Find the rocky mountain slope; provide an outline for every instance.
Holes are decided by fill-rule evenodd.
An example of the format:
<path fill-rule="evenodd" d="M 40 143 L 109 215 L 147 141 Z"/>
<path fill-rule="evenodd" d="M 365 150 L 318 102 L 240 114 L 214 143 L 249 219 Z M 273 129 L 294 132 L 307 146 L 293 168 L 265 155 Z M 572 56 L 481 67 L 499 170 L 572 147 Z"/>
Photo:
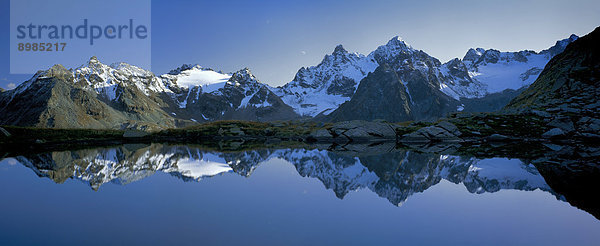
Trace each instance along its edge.
<path fill-rule="evenodd" d="M 258 121 L 291 119 L 297 117 L 292 108 L 288 106 L 265 85 L 259 82 L 249 69 L 243 69 L 231 75 L 221 73 L 195 66 L 183 66 L 165 75 L 157 76 L 146 70 L 124 63 L 108 65 L 102 64 L 96 57 L 92 57 L 86 64 L 70 71 L 58 64 L 45 71 L 41 71 L 15 89 L 0 93 L 0 124 L 58 128 L 126 128 L 147 129 L 170 128 L 199 122 L 226 119 L 238 119 Z"/>
<path fill-rule="evenodd" d="M 597 44 L 600 40 L 600 28 L 596 28 L 593 32 L 569 44 L 564 51 L 556 56 L 549 62 L 536 81 L 526 90 L 510 102 L 505 108 L 505 112 L 514 113 L 531 113 L 543 118 L 552 129 L 545 133 L 546 137 L 578 136 L 600 138 L 600 103 L 598 99 L 600 92 L 600 49 Z"/>
<path fill-rule="evenodd" d="M 561 53 L 551 60 L 535 82 L 526 90 L 507 105 L 506 109 L 509 109 L 525 111 L 534 109 L 552 112 L 557 109 L 561 112 L 582 113 L 596 113 L 600 104 L 597 98 L 600 93 L 600 49 L 597 44 L 600 40 L 600 28 L 596 28 L 593 32 L 579 39 L 571 44 Z"/>
<path fill-rule="evenodd" d="M 16 89 L 3 93 L 0 98 L 0 124 L 6 124 L 55 128 L 121 128 L 135 125 L 140 128 L 175 127 L 177 122 L 160 108 L 166 103 L 158 99 L 147 97 L 138 86 L 126 86 L 130 81 L 123 81 L 123 87 L 119 84 L 94 87 L 90 84 L 103 79 L 96 76 L 90 76 L 89 80 L 79 77 L 74 73 L 60 65 L 56 65 L 48 70 L 38 72 L 33 78 L 17 87 Z M 110 97 L 118 93 L 118 97 Z M 107 75 L 104 71 L 101 75 Z"/>

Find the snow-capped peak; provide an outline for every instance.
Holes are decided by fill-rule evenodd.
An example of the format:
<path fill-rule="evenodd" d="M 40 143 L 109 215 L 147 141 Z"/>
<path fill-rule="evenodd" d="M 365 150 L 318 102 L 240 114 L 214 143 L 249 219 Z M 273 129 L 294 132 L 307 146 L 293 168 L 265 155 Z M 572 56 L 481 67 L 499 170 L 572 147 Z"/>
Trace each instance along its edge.
<path fill-rule="evenodd" d="M 483 54 L 485 51 L 485 49 L 481 48 L 475 48 L 477 49 L 470 48 L 467 52 L 463 58 L 463 61 L 469 61 L 474 62 L 478 60 Z"/>
<path fill-rule="evenodd" d="M 408 44 L 399 36 L 396 36 L 391 39 L 390 39 L 386 45 L 387 46 L 395 46 L 402 47 L 413 48 Z"/>
<path fill-rule="evenodd" d="M 258 81 L 254 75 L 251 72 L 249 68 L 244 68 L 234 73 L 230 78 L 228 83 L 237 85 L 254 83 L 258 83 Z"/>
<path fill-rule="evenodd" d="M 411 53 L 415 51 L 412 47 L 401 38 L 398 36 L 396 36 L 391 39 L 384 45 L 378 47 L 375 51 L 370 54 L 373 55 L 378 55 L 387 58 L 392 58 L 390 57 L 396 56 L 401 53 Z"/>
<path fill-rule="evenodd" d="M 100 62 L 96 56 L 92 56 L 89 60 L 88 63 L 89 65 L 94 64 L 99 64 Z"/>
<path fill-rule="evenodd" d="M 411 67 L 412 66 L 419 67 L 419 69 L 424 71 L 430 69 L 424 64 L 433 63 L 437 64 L 440 63 L 438 60 L 428 55 L 424 52 L 415 49 L 399 37 L 397 36 L 390 40 L 384 45 L 379 46 L 376 50 L 370 53 L 368 57 L 375 60 L 379 64 L 387 63 L 396 69 L 405 66 Z"/>
<path fill-rule="evenodd" d="M 97 57 L 93 55 L 87 63 L 73 70 L 73 77 L 75 78 L 75 82 L 84 81 L 92 88 L 110 100 L 118 99 L 117 90 L 119 86 L 127 86 L 132 85 L 136 87 L 145 94 L 147 95 L 151 92 L 162 92 L 168 90 L 160 80 L 151 72 L 143 69 L 123 62 L 115 63 L 110 66 L 101 63 Z"/>

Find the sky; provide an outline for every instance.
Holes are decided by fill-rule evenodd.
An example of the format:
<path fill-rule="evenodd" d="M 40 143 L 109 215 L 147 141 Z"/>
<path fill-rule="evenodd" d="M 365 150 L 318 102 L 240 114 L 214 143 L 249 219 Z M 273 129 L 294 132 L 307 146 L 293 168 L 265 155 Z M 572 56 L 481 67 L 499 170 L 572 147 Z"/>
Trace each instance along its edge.
<path fill-rule="evenodd" d="M 414 48 L 422 50 L 444 62 L 456 57 L 462 58 L 468 49 L 473 47 L 492 48 L 503 51 L 542 50 L 552 46 L 557 40 L 567 38 L 570 34 L 585 35 L 600 25 L 600 1 L 594 0 L 569 1 L 527 0 L 480 1 L 461 0 L 451 1 L 359 1 L 355 0 L 337 1 L 326 0 L 304 1 L 190 1 L 179 0 L 163 1 L 153 0 L 151 4 L 151 67 L 143 67 L 161 75 L 183 64 L 197 64 L 226 72 L 233 72 L 246 67 L 250 68 L 260 81 L 276 87 L 291 81 L 299 68 L 316 65 L 340 43 L 349 51 L 367 54 L 395 36 L 400 36 Z M 35 70 L 28 74 L 10 74 L 9 47 L 9 0 L 0 0 L 0 88 L 10 88 L 31 77 Z M 75 67 L 86 62 L 90 57 L 73 57 L 59 63 L 69 67 Z M 118 62 L 97 57 L 104 63 Z"/>

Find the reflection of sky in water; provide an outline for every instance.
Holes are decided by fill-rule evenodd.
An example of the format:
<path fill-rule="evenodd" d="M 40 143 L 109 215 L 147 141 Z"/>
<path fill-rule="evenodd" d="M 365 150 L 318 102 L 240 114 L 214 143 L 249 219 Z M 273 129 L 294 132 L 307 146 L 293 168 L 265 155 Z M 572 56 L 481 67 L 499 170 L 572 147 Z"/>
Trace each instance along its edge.
<path fill-rule="evenodd" d="M 335 169 L 322 171 L 319 178 L 309 162 L 293 165 L 281 158 L 269 158 L 258 166 L 249 177 L 237 175 L 222 165 L 222 160 L 234 166 L 234 161 L 211 154 L 204 156 L 200 162 L 189 162 L 198 156 L 187 154 L 182 170 L 205 171 L 225 170 L 227 174 L 211 178 L 205 177 L 199 182 L 182 182 L 171 167 L 126 185 L 105 184 L 97 191 L 93 191 L 80 180 L 68 179 L 62 184 L 55 184 L 50 178 L 38 178 L 32 170 L 9 159 L 0 162 L 0 187 L 0 244 L 143 244 L 249 244 L 322 245 L 340 244 L 351 245 L 380 244 L 435 245 L 444 244 L 479 245 L 594 245 L 599 238 L 600 222 L 591 215 L 558 199 L 551 192 L 538 189 L 527 191 L 500 188 L 497 192 L 477 194 L 477 190 L 471 191 L 467 184 L 442 179 L 422 192 L 415 192 L 398 208 L 378 194 L 373 179 L 373 172 L 355 165 L 344 166 L 339 164 Z M 520 161 L 495 158 L 471 165 L 463 182 L 482 182 L 481 176 L 498 178 L 501 184 L 524 175 L 529 180 L 540 182 L 535 169 L 522 169 Z M 327 186 L 327 175 L 345 182 L 365 176 L 357 185 L 367 184 L 338 199 Z M 429 169 L 421 170 L 406 163 L 405 168 L 421 175 L 410 175 L 412 181 L 426 180 Z M 439 167 L 437 174 L 442 175 L 449 170 Z M 545 183 L 535 183 L 530 185 L 544 188 Z M 347 158 L 351 163 L 357 159 Z"/>

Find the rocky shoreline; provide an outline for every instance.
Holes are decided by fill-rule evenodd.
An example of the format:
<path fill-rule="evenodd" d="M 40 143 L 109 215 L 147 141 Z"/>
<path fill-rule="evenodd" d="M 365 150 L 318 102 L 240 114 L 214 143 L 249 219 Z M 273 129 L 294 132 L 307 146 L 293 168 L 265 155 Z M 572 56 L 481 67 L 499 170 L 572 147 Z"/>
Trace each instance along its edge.
<path fill-rule="evenodd" d="M 457 113 L 435 122 L 415 122 L 393 123 L 382 121 L 369 122 L 365 121 L 349 121 L 334 123 L 300 122 L 273 122 L 267 123 L 236 121 L 223 121 L 208 123 L 186 128 L 171 129 L 154 132 L 124 130 L 58 129 L 29 128 L 8 126 L 0 127 L 0 144 L 6 145 L 15 144 L 42 145 L 47 144 L 93 144 L 103 142 L 125 143 L 138 142 L 151 142 L 194 143 L 228 141 L 236 141 L 266 143 L 297 142 L 313 144 L 322 143 L 334 143 L 340 145 L 355 143 L 395 142 L 399 144 L 448 143 L 474 144 L 492 142 L 561 142 L 568 143 L 597 141 L 600 137 L 600 119 L 587 116 L 565 115 L 559 114 L 553 115 L 538 112 L 530 114 L 521 114 L 515 115 L 483 113 Z"/>

